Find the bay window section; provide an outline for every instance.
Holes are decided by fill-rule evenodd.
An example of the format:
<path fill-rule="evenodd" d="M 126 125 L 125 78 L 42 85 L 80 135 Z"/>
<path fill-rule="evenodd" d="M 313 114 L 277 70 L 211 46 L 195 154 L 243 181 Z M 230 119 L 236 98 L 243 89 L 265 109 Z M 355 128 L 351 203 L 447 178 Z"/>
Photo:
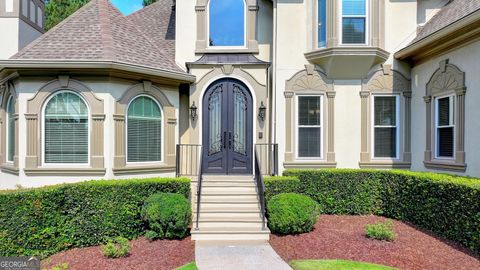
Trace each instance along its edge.
<path fill-rule="evenodd" d="M 6 147 L 7 149 L 6 154 L 7 152 L 6 160 L 9 164 L 14 162 L 15 148 L 15 139 L 16 135 L 15 128 L 15 110 L 16 102 L 13 96 L 10 96 L 7 103 L 6 120 L 7 120 L 6 135 Z"/>
<path fill-rule="evenodd" d="M 87 164 L 89 161 L 89 122 L 87 105 L 81 97 L 74 93 L 69 91 L 61 91 L 53 96 L 47 103 L 45 108 L 44 131 L 44 163 L 49 164 Z"/>
<path fill-rule="evenodd" d="M 361 45 L 366 44 L 367 14 L 367 0 L 342 0 L 342 12 L 341 16 L 342 38 L 342 44 L 356 44 Z"/>
<path fill-rule="evenodd" d="M 326 5 L 327 0 L 318 0 L 317 7 L 317 18 L 318 30 L 317 34 L 318 42 L 318 48 L 322 48 L 326 47 L 327 33 L 326 34 L 327 28 L 327 20 L 326 15 L 327 17 L 327 12 L 326 7 L 327 9 L 327 3 Z"/>
<path fill-rule="evenodd" d="M 139 96 L 131 102 L 128 108 L 127 119 L 127 162 L 131 163 L 150 162 L 158 162 L 162 161 L 162 113 L 160 108 L 156 101 L 147 96 Z"/>
<path fill-rule="evenodd" d="M 436 98 L 435 108 L 436 106 L 436 119 L 435 123 L 436 135 L 436 158 L 445 158 L 449 159 L 454 158 L 455 147 L 454 144 L 455 133 L 454 110 L 454 96 L 446 96 L 448 97 Z"/>
<path fill-rule="evenodd" d="M 297 130 L 298 134 L 297 149 L 297 156 L 301 159 L 321 159 L 322 157 L 322 96 L 298 96 L 298 107 Z"/>
<path fill-rule="evenodd" d="M 374 118 L 373 147 L 374 158 L 385 158 L 398 159 L 399 145 L 399 96 L 374 96 L 373 99 Z"/>

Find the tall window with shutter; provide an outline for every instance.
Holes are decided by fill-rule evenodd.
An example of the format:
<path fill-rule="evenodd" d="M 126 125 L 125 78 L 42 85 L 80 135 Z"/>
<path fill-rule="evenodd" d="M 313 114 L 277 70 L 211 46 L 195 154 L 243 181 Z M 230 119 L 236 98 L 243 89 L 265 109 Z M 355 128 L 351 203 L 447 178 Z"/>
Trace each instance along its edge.
<path fill-rule="evenodd" d="M 342 38 L 342 44 L 359 44 L 361 45 L 366 44 L 367 15 L 367 0 L 342 0 L 341 8 L 342 10 L 341 14 Z"/>
<path fill-rule="evenodd" d="M 455 133 L 454 110 L 454 96 L 448 96 L 446 97 L 436 98 L 435 107 L 436 105 L 436 119 L 435 123 L 436 129 L 436 158 L 454 158 L 455 146 L 454 142 Z"/>
<path fill-rule="evenodd" d="M 399 146 L 399 118 L 398 114 L 399 102 L 399 96 L 373 96 L 373 102 L 374 117 L 373 148 L 374 158 L 390 158 L 394 159 L 398 158 Z"/>
<path fill-rule="evenodd" d="M 158 103 L 148 96 L 139 96 L 130 103 L 127 114 L 127 162 L 133 163 L 146 162 L 158 162 L 162 161 L 162 112 Z"/>
<path fill-rule="evenodd" d="M 89 161 L 89 117 L 88 108 L 85 102 L 80 96 L 73 92 L 67 91 L 60 91 L 51 98 L 46 104 L 44 114 L 44 163 L 49 164 L 87 164 Z"/>
<path fill-rule="evenodd" d="M 297 140 L 297 156 L 301 159 L 322 159 L 322 96 L 298 96 L 297 123 L 298 130 L 297 131 L 298 136 Z"/>

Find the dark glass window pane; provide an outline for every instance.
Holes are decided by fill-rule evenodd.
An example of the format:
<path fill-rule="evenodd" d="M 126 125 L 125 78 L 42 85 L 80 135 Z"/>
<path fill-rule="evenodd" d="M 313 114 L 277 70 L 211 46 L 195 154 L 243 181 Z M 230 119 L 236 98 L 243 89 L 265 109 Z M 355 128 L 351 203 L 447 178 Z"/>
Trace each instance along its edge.
<path fill-rule="evenodd" d="M 320 142 L 321 134 L 321 128 L 299 128 L 298 149 L 299 147 L 298 154 L 299 157 L 308 157 L 317 158 L 321 157 L 321 140 Z"/>
<path fill-rule="evenodd" d="M 15 112 L 16 100 L 12 97 L 11 96 L 8 102 L 7 111 L 8 131 L 7 129 L 8 135 L 8 143 L 7 141 L 8 147 L 7 160 L 8 162 L 12 162 L 14 161 L 15 149 L 15 136 L 16 138 L 15 129 L 15 115 L 14 117 Z"/>
<path fill-rule="evenodd" d="M 210 0 L 209 9 L 209 26 L 210 40 L 209 42 L 210 46 L 244 46 L 245 44 L 244 40 L 245 32 L 245 4 L 244 0 Z"/>
<path fill-rule="evenodd" d="M 345 44 L 364 44 L 365 42 L 365 18 L 343 18 L 343 27 L 342 42 Z"/>
<path fill-rule="evenodd" d="M 446 128 L 438 128 L 438 134 L 437 132 L 438 140 L 438 156 L 441 157 L 453 157 L 454 155 L 454 128 L 452 127 L 448 127 Z"/>
<path fill-rule="evenodd" d="M 318 0 L 318 46 L 319 48 L 326 47 L 326 19 L 326 0 Z"/>
<path fill-rule="evenodd" d="M 301 96 L 298 98 L 299 102 L 299 122 L 298 120 L 299 125 L 320 125 L 320 119 L 321 115 L 320 108 L 320 97 L 316 96 L 317 97 L 307 96 Z"/>
<path fill-rule="evenodd" d="M 438 99 L 438 126 L 447 126 L 453 124 L 450 120 L 450 97 L 445 97 L 447 98 L 442 98 Z"/>
<path fill-rule="evenodd" d="M 342 11 L 343 15 L 366 15 L 366 0 L 343 0 L 342 3 Z"/>
<path fill-rule="evenodd" d="M 387 96 L 385 97 L 375 97 L 374 104 L 375 113 L 374 117 L 376 126 L 396 126 L 396 97 L 392 96 Z"/>
<path fill-rule="evenodd" d="M 396 128 L 375 128 L 375 148 L 374 152 L 375 157 L 384 158 L 397 158 L 396 142 L 397 138 L 396 139 L 397 133 Z"/>

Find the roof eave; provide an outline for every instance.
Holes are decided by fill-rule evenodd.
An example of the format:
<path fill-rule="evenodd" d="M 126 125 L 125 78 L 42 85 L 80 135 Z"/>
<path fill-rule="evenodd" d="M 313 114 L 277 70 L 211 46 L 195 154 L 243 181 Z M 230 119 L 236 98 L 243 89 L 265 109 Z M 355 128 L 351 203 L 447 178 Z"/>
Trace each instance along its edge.
<path fill-rule="evenodd" d="M 180 72 L 161 69 L 145 66 L 131 64 L 122 62 L 112 61 L 92 61 L 84 60 L 86 61 L 76 60 L 40 60 L 18 59 L 13 60 L 0 60 L 0 72 L 5 69 L 46 69 L 44 70 L 53 69 L 105 69 L 116 70 L 126 72 L 140 73 L 145 75 L 158 77 L 177 81 L 181 83 L 192 83 L 196 81 L 196 76 L 184 72 Z"/>
<path fill-rule="evenodd" d="M 443 38 L 449 37 L 453 35 L 463 28 L 480 21 L 480 10 L 477 10 L 469 15 L 453 23 L 430 35 L 412 44 L 411 44 L 395 53 L 394 57 L 399 60 L 407 60 L 415 56 L 427 48 L 432 46 L 439 40 Z"/>

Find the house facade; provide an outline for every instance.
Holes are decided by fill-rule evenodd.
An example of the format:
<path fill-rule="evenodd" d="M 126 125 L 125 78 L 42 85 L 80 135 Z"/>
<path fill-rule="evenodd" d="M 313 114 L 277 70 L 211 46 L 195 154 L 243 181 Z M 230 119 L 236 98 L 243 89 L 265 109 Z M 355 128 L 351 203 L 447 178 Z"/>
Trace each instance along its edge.
<path fill-rule="evenodd" d="M 111 179 L 176 175 L 195 176 L 200 172 L 210 175 L 254 175 L 257 162 L 263 174 L 274 174 L 290 168 L 344 168 L 403 169 L 452 173 L 480 177 L 480 146 L 476 142 L 480 129 L 480 109 L 475 105 L 480 96 L 477 90 L 480 52 L 480 1 L 296 0 L 194 0 L 182 1 L 162 0 L 126 17 L 106 0 L 93 0 L 43 36 L 43 1 L 1 0 L 0 5 L 1 37 L 13 36 L 22 44 L 37 31 L 40 37 L 25 47 L 7 41 L 0 45 L 0 99 L 0 161 L 0 188 L 31 187 L 95 179 Z M 10 19 L 20 22 L 18 28 L 5 27 Z"/>

